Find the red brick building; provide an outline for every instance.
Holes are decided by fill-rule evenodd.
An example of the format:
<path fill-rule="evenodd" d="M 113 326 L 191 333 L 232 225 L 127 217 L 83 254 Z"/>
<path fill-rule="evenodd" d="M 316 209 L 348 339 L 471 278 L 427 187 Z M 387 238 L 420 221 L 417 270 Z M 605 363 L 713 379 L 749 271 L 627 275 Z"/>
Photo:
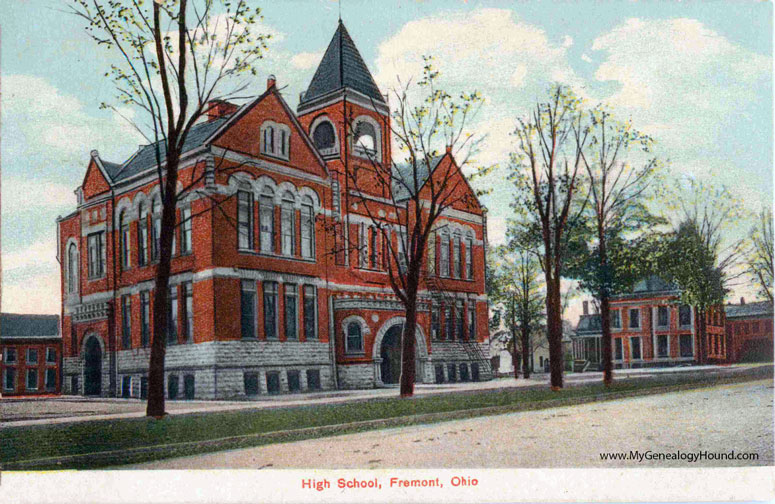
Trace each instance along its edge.
<path fill-rule="evenodd" d="M 726 342 L 728 350 L 728 361 L 733 362 L 773 361 L 773 303 L 766 301 L 747 303 L 742 297 L 739 304 L 726 304 L 725 309 L 727 322 L 726 329 Z"/>
<path fill-rule="evenodd" d="M 0 355 L 3 359 L 0 363 L 0 374 L 2 378 L 2 395 L 7 396 L 53 394 L 59 394 L 61 389 L 62 342 L 59 327 L 59 315 L 33 315 L 2 313 L 0 317 Z"/>
<path fill-rule="evenodd" d="M 362 202 L 394 229 L 390 236 L 393 246 L 402 231 L 396 211 L 379 185 L 356 191 L 348 182 L 357 171 L 360 182 L 373 176 L 373 159 L 381 169 L 391 169 L 390 109 L 341 22 L 295 114 L 288 106 L 271 75 L 265 93 L 241 107 L 222 102 L 211 109 L 208 120 L 194 126 L 187 139 L 179 179 L 200 181 L 179 203 L 172 269 L 166 390 L 169 398 L 216 398 L 336 388 L 372 387 L 398 382 L 403 309 L 390 288 L 386 265 L 390 258 Z M 151 334 L 152 298 L 161 208 L 153 145 L 142 147 L 124 163 L 110 163 L 93 150 L 73 213 L 58 220 L 62 280 L 65 393 L 141 397 L 146 393 Z M 491 375 L 486 355 L 487 303 L 484 291 L 486 212 L 478 203 L 453 205 L 438 224 L 428 261 L 435 273 L 429 272 L 422 289 L 417 338 L 418 382 L 486 379 Z M 433 177 L 441 167 L 454 167 L 454 176 L 463 177 L 450 153 L 434 158 Z"/>
<path fill-rule="evenodd" d="M 616 368 L 628 368 L 666 366 L 701 362 L 699 330 L 696 312 L 691 306 L 679 304 L 680 292 L 673 286 L 656 277 L 650 277 L 636 284 L 632 292 L 615 296 L 611 302 L 611 329 L 613 341 L 613 360 Z M 600 314 L 588 314 L 585 301 L 585 312 L 581 317 L 574 336 L 573 351 L 574 359 L 590 361 L 592 369 L 601 369 L 602 353 L 602 336 Z M 706 358 L 708 362 L 724 362 L 726 358 L 726 345 L 724 335 L 725 314 L 720 307 L 707 313 L 707 325 Z"/>

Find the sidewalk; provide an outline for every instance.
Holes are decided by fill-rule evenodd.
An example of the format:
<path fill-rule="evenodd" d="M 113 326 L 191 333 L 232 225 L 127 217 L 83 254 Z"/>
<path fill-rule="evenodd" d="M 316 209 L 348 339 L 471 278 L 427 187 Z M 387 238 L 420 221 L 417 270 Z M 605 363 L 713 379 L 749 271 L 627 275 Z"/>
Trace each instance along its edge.
<path fill-rule="evenodd" d="M 105 398 L 88 398 L 76 396 L 63 396 L 55 398 L 26 397 L 20 398 L 3 398 L 3 406 L 0 410 L 0 428 L 59 424 L 103 420 L 145 417 L 145 401 L 137 399 Z M 255 400 L 229 401 L 222 400 L 202 401 L 166 401 L 166 409 L 171 414 L 190 414 L 234 410 L 276 408 L 304 405 L 334 404 L 379 398 L 394 397 L 399 393 L 397 387 L 360 390 L 341 390 L 312 393 L 263 396 Z M 416 396 L 485 390 L 508 389 L 539 386 L 548 383 L 549 377 L 547 373 L 533 374 L 528 380 L 509 377 L 482 382 L 470 382 L 438 385 L 434 384 L 416 384 L 415 389 Z M 741 367 L 727 366 L 693 366 L 695 367 L 616 370 L 614 376 L 620 379 L 670 373 L 703 372 L 709 371 L 733 373 Z M 566 373 L 565 380 L 568 385 L 583 384 L 602 380 L 602 372 Z"/>

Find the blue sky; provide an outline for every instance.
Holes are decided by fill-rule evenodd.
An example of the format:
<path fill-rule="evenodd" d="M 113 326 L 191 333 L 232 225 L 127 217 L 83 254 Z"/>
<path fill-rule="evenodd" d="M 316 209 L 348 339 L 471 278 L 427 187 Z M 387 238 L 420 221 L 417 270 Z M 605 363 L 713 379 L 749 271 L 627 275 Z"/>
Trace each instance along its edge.
<path fill-rule="evenodd" d="M 573 85 L 591 102 L 605 101 L 657 139 L 657 154 L 670 161 L 671 172 L 726 182 L 752 211 L 772 202 L 772 5 L 768 2 L 519 2 L 391 1 L 374 2 L 343 0 L 342 18 L 383 92 L 395 85 L 396 74 L 404 80 L 419 73 L 422 54 L 434 54 L 445 87 L 450 91 L 480 90 L 487 100 L 474 127 L 489 136 L 479 161 L 505 164 L 511 146 L 509 133 L 515 121 L 552 81 L 561 80 Z M 0 18 L 0 73 L 2 88 L 2 197 L 3 311 L 59 312 L 58 266 L 55 259 L 55 218 L 75 208 L 74 188 L 82 181 L 90 149 L 98 149 L 104 158 L 120 162 L 144 141 L 123 121 L 100 109 L 99 102 L 112 100 L 113 88 L 103 75 L 112 55 L 95 47 L 83 32 L 79 19 L 63 12 L 68 0 L 4 0 Z M 264 9 L 264 31 L 274 35 L 253 90 L 260 93 L 268 73 L 274 73 L 293 107 L 299 92 L 304 90 L 335 29 L 338 13 L 337 3 L 329 0 L 258 2 Z M 485 202 L 491 209 L 490 236 L 497 240 L 503 235 L 509 193 L 507 184 L 496 184 L 498 188 Z"/>

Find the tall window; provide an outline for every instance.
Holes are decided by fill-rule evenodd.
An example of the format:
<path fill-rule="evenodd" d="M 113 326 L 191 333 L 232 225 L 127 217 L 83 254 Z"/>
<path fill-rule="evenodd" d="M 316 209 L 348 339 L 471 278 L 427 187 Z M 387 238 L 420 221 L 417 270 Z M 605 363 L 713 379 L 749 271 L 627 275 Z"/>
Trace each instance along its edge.
<path fill-rule="evenodd" d="M 443 277 L 449 277 L 450 273 L 449 268 L 449 260 L 450 248 L 449 235 L 447 231 L 442 231 L 441 235 L 439 256 L 440 260 L 439 269 L 439 275 Z"/>
<path fill-rule="evenodd" d="M 151 259 L 155 261 L 159 260 L 160 248 L 161 224 L 161 220 L 162 208 L 160 199 L 157 198 L 153 200 L 152 209 L 151 246 Z"/>
<path fill-rule="evenodd" d="M 679 322 L 681 327 L 691 326 L 691 310 L 690 306 L 686 305 L 681 305 L 679 308 Z"/>
<path fill-rule="evenodd" d="M 298 286 L 291 284 L 285 284 L 284 289 L 285 293 L 284 306 L 284 315 L 285 335 L 286 339 L 298 339 Z"/>
<path fill-rule="evenodd" d="M 312 340 L 317 338 L 317 325 L 316 314 L 317 310 L 316 289 L 314 286 L 308 285 L 304 285 L 304 303 L 303 307 L 304 311 L 304 334 L 306 340 Z"/>
<path fill-rule="evenodd" d="M 190 254 L 192 250 L 192 225 L 191 208 L 188 206 L 181 208 L 181 254 Z M 252 224 L 250 228 L 252 234 Z M 251 206 L 252 208 L 252 201 Z M 251 215 L 252 217 L 252 210 Z"/>
<path fill-rule="evenodd" d="M 633 329 L 640 328 L 640 308 L 629 309 L 629 328 Z"/>
<path fill-rule="evenodd" d="M 459 232 L 455 232 L 453 239 L 453 273 L 455 278 L 461 278 L 461 237 Z"/>
<path fill-rule="evenodd" d="M 614 340 L 615 344 L 614 353 L 615 353 L 614 358 L 616 360 L 622 360 L 623 358 L 623 342 L 622 338 L 615 338 Z"/>
<path fill-rule="evenodd" d="M 182 284 L 184 304 L 183 305 L 185 311 L 183 319 L 185 324 L 184 331 L 186 342 L 193 342 L 194 329 L 193 296 L 192 282 L 186 282 Z"/>
<path fill-rule="evenodd" d="M 680 357 L 693 357 L 693 343 L 691 334 L 683 334 L 679 336 Z"/>
<path fill-rule="evenodd" d="M 29 390 L 37 390 L 38 386 L 38 369 L 27 369 L 27 377 L 26 388 Z"/>
<path fill-rule="evenodd" d="M 168 325 L 168 344 L 176 344 L 178 341 L 178 297 L 177 286 L 170 286 L 169 295 Z"/>
<path fill-rule="evenodd" d="M 378 136 L 375 126 L 366 121 L 358 121 L 355 127 L 354 138 L 354 151 L 358 154 L 365 154 L 371 157 L 376 155 L 378 151 Z"/>
<path fill-rule="evenodd" d="M 145 266 L 148 261 L 148 208 L 146 204 L 141 204 L 139 208 L 139 217 L 137 229 L 138 262 L 138 266 Z"/>
<path fill-rule="evenodd" d="M 78 275 L 79 269 L 77 248 L 75 244 L 71 244 L 68 249 L 68 276 L 67 278 L 68 292 L 73 293 L 77 291 L 78 287 Z"/>
<path fill-rule="evenodd" d="M 254 281 L 246 280 L 241 282 L 241 338 L 248 339 L 256 337 L 256 285 Z"/>
<path fill-rule="evenodd" d="M 664 358 L 668 357 L 669 351 L 668 352 L 669 342 L 669 335 L 657 335 L 657 348 L 658 350 L 657 357 Z"/>
<path fill-rule="evenodd" d="M 631 350 L 631 354 L 632 360 L 641 360 L 641 337 L 630 337 Z"/>
<path fill-rule="evenodd" d="M 445 330 L 445 336 L 447 340 L 455 340 L 455 326 L 454 313 L 453 309 L 449 304 L 445 308 L 445 321 L 446 325 Z"/>
<path fill-rule="evenodd" d="M 470 234 L 466 237 L 465 246 L 465 261 L 466 279 L 473 279 L 473 238 Z"/>
<path fill-rule="evenodd" d="M 436 233 L 432 231 L 429 235 L 428 242 L 427 265 L 428 273 L 432 275 L 436 272 Z"/>
<path fill-rule="evenodd" d="M 347 331 L 346 340 L 347 346 L 346 351 L 349 353 L 363 352 L 363 342 L 361 325 L 357 322 L 350 322 L 347 326 Z"/>
<path fill-rule="evenodd" d="M 127 349 L 131 348 L 131 299 L 130 295 L 121 295 L 122 317 L 122 348 Z"/>
<path fill-rule="evenodd" d="M 610 311 L 610 320 L 611 328 L 614 329 L 621 329 L 621 314 L 620 310 L 616 309 Z"/>
<path fill-rule="evenodd" d="M 96 278 L 104 276 L 104 255 L 105 245 L 103 232 L 91 233 L 87 238 L 88 252 L 88 273 L 90 278 Z"/>
<path fill-rule="evenodd" d="M 658 309 L 657 325 L 660 327 L 667 327 L 669 324 L 669 312 L 667 306 L 659 306 Z"/>
<path fill-rule="evenodd" d="M 120 235 L 121 265 L 124 270 L 130 267 L 131 248 L 130 237 L 131 239 L 130 226 L 127 216 L 126 210 L 121 212 L 119 217 Z"/>
<path fill-rule="evenodd" d="M 468 339 L 475 341 L 476 339 L 476 305 L 475 301 L 471 301 L 468 306 Z"/>
<path fill-rule="evenodd" d="M 148 347 L 150 343 L 150 291 L 143 291 L 140 293 L 141 311 L 141 345 L 144 347 Z"/>
<path fill-rule="evenodd" d="M 433 340 L 438 340 L 440 336 L 440 310 L 438 302 L 434 301 L 433 300 L 431 308 L 431 335 Z"/>
<path fill-rule="evenodd" d="M 260 199 L 259 217 L 260 223 L 260 251 L 266 253 L 272 253 L 275 249 L 275 240 L 274 236 L 275 230 L 274 222 L 275 218 L 274 213 L 274 193 L 271 188 L 265 187 L 262 192 Z"/>
<path fill-rule="evenodd" d="M 283 195 L 281 207 L 281 229 L 282 255 L 291 256 L 295 254 L 295 219 L 294 198 L 292 194 L 286 191 Z"/>
<path fill-rule="evenodd" d="M 331 123 L 327 121 L 323 121 L 315 127 L 312 135 L 315 146 L 324 155 L 336 150 L 335 139 L 335 133 L 334 128 Z"/>
<path fill-rule="evenodd" d="M 38 362 L 38 350 L 33 348 L 28 348 L 27 350 L 26 361 L 27 364 L 37 364 Z"/>
<path fill-rule="evenodd" d="M 401 230 L 396 233 L 398 244 L 398 268 L 400 273 L 406 273 L 408 265 L 407 252 L 407 235 L 405 231 Z"/>
<path fill-rule="evenodd" d="M 4 390 L 15 390 L 16 386 L 15 384 L 16 372 L 16 368 L 10 367 L 4 367 L 4 379 L 3 386 Z"/>
<path fill-rule="evenodd" d="M 312 199 L 308 196 L 303 196 L 301 204 L 301 256 L 309 259 L 314 258 L 315 246 L 314 213 Z"/>
<path fill-rule="evenodd" d="M 252 193 L 245 191 L 238 191 L 238 249 L 253 249 L 253 228 Z"/>
<path fill-rule="evenodd" d="M 369 267 L 372 269 L 377 269 L 378 265 L 378 228 L 375 226 L 371 226 L 369 229 Z"/>
<path fill-rule="evenodd" d="M 271 126 L 266 126 L 263 131 L 263 137 L 262 152 L 269 154 L 274 154 L 275 150 L 274 145 L 274 128 Z"/>
<path fill-rule="evenodd" d="M 283 157 L 288 158 L 289 152 L 289 136 L 288 131 L 284 129 L 280 129 L 279 134 L 280 132 L 279 152 L 278 154 Z"/>
<path fill-rule="evenodd" d="M 277 333 L 278 305 L 278 284 L 275 282 L 263 282 L 263 289 L 264 323 L 264 331 L 267 339 L 277 339 Z"/>
<path fill-rule="evenodd" d="M 455 332 L 458 338 L 462 339 L 464 335 L 465 328 L 464 311 L 464 305 L 462 300 L 458 300 L 455 305 L 455 313 L 456 327 Z"/>

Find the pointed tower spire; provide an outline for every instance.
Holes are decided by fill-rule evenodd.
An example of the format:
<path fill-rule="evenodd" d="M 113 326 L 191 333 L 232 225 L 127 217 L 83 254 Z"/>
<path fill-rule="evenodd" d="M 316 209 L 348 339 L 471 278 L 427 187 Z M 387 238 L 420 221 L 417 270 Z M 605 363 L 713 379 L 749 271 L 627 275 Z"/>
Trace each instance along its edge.
<path fill-rule="evenodd" d="M 300 100 L 299 111 L 308 108 L 319 98 L 346 89 L 354 91 L 362 95 L 380 105 L 386 105 L 385 99 L 379 89 L 341 19 L 339 19 L 337 29 L 327 48 L 306 92 Z"/>

